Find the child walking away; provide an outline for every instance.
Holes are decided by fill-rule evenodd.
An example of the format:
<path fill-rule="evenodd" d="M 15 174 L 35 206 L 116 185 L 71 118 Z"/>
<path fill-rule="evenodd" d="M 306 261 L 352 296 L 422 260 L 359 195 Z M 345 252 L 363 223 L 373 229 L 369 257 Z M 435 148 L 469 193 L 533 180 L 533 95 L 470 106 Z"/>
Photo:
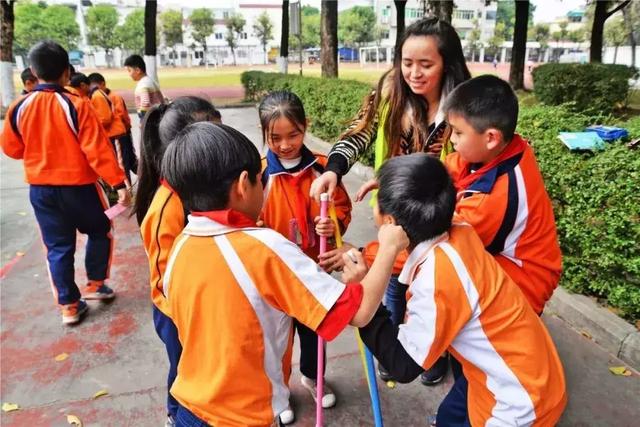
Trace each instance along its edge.
<path fill-rule="evenodd" d="M 176 190 L 190 214 L 186 228 L 176 240 L 166 267 L 163 290 L 183 348 L 176 380 L 170 392 L 180 404 L 177 419 L 177 426 L 234 425 L 264 427 L 277 424 L 277 417 L 289 404 L 288 380 L 291 367 L 292 317 L 327 340 L 332 340 L 349 324 L 362 327 L 371 319 L 381 300 L 397 253 L 406 247 L 408 241 L 400 226 L 384 225 L 378 235 L 381 249 L 368 275 L 358 284 L 343 285 L 323 271 L 294 244 L 275 231 L 257 227 L 256 222 L 262 210 L 263 190 L 260 177 L 261 163 L 257 149 L 243 134 L 227 126 L 201 122 L 190 125 L 178 134 L 164 155 L 162 172 L 169 185 Z"/>
<path fill-rule="evenodd" d="M 500 267 L 495 258 L 485 251 L 483 243 L 469 224 L 451 222 L 455 206 L 455 190 L 446 169 L 441 163 L 425 154 L 413 154 L 389 159 L 378 172 L 379 189 L 374 216 L 378 224 L 391 223 L 401 225 L 409 237 L 411 251 L 400 275 L 401 282 L 409 284 L 406 321 L 398 327 L 391 322 L 388 312 L 382 305 L 371 322 L 359 330 L 363 341 L 397 381 L 409 382 L 431 366 L 446 349 L 462 364 L 462 374 L 454 369 L 455 384 L 438 408 L 436 426 L 523 425 L 555 426 L 567 402 L 563 369 L 554 345 L 544 325 L 510 277 Z M 358 264 L 345 260 L 344 272 L 352 281 L 362 277 L 362 257 L 358 254 Z"/>
<path fill-rule="evenodd" d="M 62 311 L 62 323 L 67 324 L 78 323 L 88 308 L 74 279 L 74 258 L 77 231 L 89 235 L 86 247 L 85 265 L 89 282 L 82 292 L 85 299 L 109 300 L 116 295 L 104 282 L 108 278 L 113 245 L 111 223 L 104 213 L 107 206 L 104 194 L 96 183 L 99 176 L 117 191 L 120 204 L 129 205 L 130 197 L 124 183 L 125 176 L 118 164 L 108 140 L 88 99 L 67 92 L 63 87 L 69 80 L 69 61 L 67 52 L 55 42 L 44 41 L 35 45 L 29 53 L 30 63 L 39 83 L 32 92 L 14 102 L 8 109 L 2 133 L 2 150 L 10 157 L 24 160 L 26 180 L 30 185 L 30 198 L 47 252 L 47 257 L 54 295 Z"/>
<path fill-rule="evenodd" d="M 475 229 L 487 250 L 520 288 L 536 313 L 542 314 L 545 303 L 551 296 L 559 281 L 562 265 L 552 205 L 546 192 L 533 150 L 521 136 L 515 133 L 518 115 L 518 100 L 508 83 L 494 76 L 485 75 L 470 80 L 457 87 L 448 98 L 445 107 L 449 122 L 453 130 L 452 139 L 456 152 L 447 157 L 445 163 L 453 179 L 458 192 L 456 214 Z"/>
<path fill-rule="evenodd" d="M 168 308 L 163 290 L 163 278 L 170 250 L 176 238 L 185 227 L 187 215 L 179 198 L 166 182 L 161 178 L 161 164 L 164 153 L 176 134 L 187 125 L 194 122 L 215 120 L 215 109 L 208 101 L 195 97 L 179 97 L 170 104 L 153 107 L 143 119 L 140 166 L 138 174 L 138 188 L 135 200 L 134 209 L 149 262 L 151 300 L 153 301 L 153 320 L 157 334 L 164 343 L 169 361 L 169 369 L 167 381 L 167 427 L 174 426 L 178 403 L 169 392 L 176 376 L 178 363 L 182 349 L 175 326 L 169 316 Z"/>
<path fill-rule="evenodd" d="M 69 86 L 64 87 L 70 92 L 83 97 L 89 97 L 90 87 L 89 79 L 86 75 L 82 73 L 75 72 L 71 74 L 69 82 Z"/>
<path fill-rule="evenodd" d="M 164 103 L 164 98 L 158 84 L 146 74 L 146 66 L 143 59 L 140 55 L 131 55 L 126 59 L 124 64 L 127 71 L 132 79 L 137 82 L 136 87 L 134 92 L 136 108 L 140 119 L 142 119 L 148 110 L 153 106 Z"/>
<path fill-rule="evenodd" d="M 123 131 L 125 132 L 117 136 L 117 140 L 119 144 L 123 167 L 128 180 L 131 182 L 131 172 L 137 173 L 137 157 L 134 150 L 131 134 L 131 122 L 124 99 L 118 94 L 108 89 L 104 77 L 99 73 L 92 73 L 88 77 L 91 86 L 92 94 L 92 103 L 95 95 L 96 101 L 103 108 L 106 106 L 104 101 L 108 101 L 112 113 L 113 121 L 112 126 L 116 127 L 112 133 Z"/>
<path fill-rule="evenodd" d="M 334 201 L 338 224 L 334 224 L 330 219 L 320 219 L 320 208 L 318 203 L 308 195 L 312 181 L 322 174 L 327 161 L 326 156 L 313 153 L 303 143 L 307 125 L 307 120 L 302 102 L 296 94 L 286 91 L 277 91 L 271 93 L 264 98 L 259 107 L 259 114 L 264 142 L 270 147 L 263 163 L 262 183 L 265 189 L 264 204 L 261 218 L 266 226 L 293 240 L 310 258 L 317 260 L 319 253 L 319 239 L 315 238 L 316 233 L 321 236 L 333 237 L 337 226 L 343 234 L 351 218 L 351 203 L 343 185 L 338 186 L 334 194 Z M 316 398 L 317 394 L 316 387 L 318 350 L 317 335 L 302 323 L 293 321 L 300 341 L 300 370 L 302 374 L 302 385 Z M 323 391 L 322 408 L 332 408 L 336 402 L 335 394 L 325 381 Z M 295 419 L 295 415 L 290 405 L 280 416 L 282 424 L 291 424 Z M 327 267 L 329 271 L 340 268 L 339 264 Z M 342 258 L 340 253 L 336 258 L 341 262 Z"/>

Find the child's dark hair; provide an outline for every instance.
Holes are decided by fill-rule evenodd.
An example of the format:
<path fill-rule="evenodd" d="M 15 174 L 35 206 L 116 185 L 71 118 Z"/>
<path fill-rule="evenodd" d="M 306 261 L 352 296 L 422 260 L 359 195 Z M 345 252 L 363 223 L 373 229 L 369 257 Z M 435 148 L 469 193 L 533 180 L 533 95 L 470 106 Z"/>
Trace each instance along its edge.
<path fill-rule="evenodd" d="M 264 142 L 268 143 L 268 137 L 272 130 L 275 121 L 282 117 L 288 119 L 296 128 L 299 132 L 304 133 L 306 129 L 306 116 L 303 104 L 299 97 L 290 91 L 282 90 L 269 93 L 260 103 L 258 110 Z"/>
<path fill-rule="evenodd" d="M 98 73 L 92 73 L 88 75 L 88 79 L 90 83 L 100 84 L 102 83 L 106 83 L 106 82 L 102 74 Z"/>
<path fill-rule="evenodd" d="M 146 73 L 146 65 L 142 57 L 139 55 L 134 54 L 127 57 L 124 63 L 124 67 L 139 68 L 142 72 Z"/>
<path fill-rule="evenodd" d="M 142 124 L 139 165 L 137 173 L 138 177 L 138 188 L 133 211 L 139 224 L 141 223 L 147 212 L 159 183 L 161 176 L 162 159 L 166 150 L 178 132 L 188 125 L 195 122 L 213 120 L 215 109 L 211 103 L 204 99 L 193 96 L 178 97 L 171 104 L 161 104 L 150 109 L 144 117 Z"/>
<path fill-rule="evenodd" d="M 445 103 L 444 110 L 447 114 L 454 114 L 459 115 L 467 121 L 479 134 L 490 128 L 498 129 L 502 134 L 505 142 L 509 142 L 513 137 L 517 123 L 519 106 L 517 97 L 507 82 L 495 76 L 489 75 L 483 75 L 469 80 L 459 85 L 448 97 Z"/>
<path fill-rule="evenodd" d="M 45 40 L 36 44 L 29 52 L 28 58 L 34 73 L 38 78 L 47 82 L 53 82 L 58 80 L 70 66 L 68 54 L 64 48 L 57 43 L 50 40 Z"/>
<path fill-rule="evenodd" d="M 191 211 L 204 211 L 219 210 L 227 208 L 231 186 L 238 178 L 243 171 L 247 171 L 251 183 L 256 184 L 261 168 L 260 154 L 252 142 L 240 132 L 229 126 L 215 124 L 208 122 L 198 122 L 190 125 L 180 132 L 165 153 L 162 166 L 163 176 L 179 195 L 185 208 Z"/>
<path fill-rule="evenodd" d="M 21 72 L 21 78 L 23 85 L 27 83 L 29 81 L 37 81 L 37 77 L 33 74 L 29 66 Z"/>
<path fill-rule="evenodd" d="M 89 85 L 90 83 L 89 79 L 85 74 L 81 73 L 74 73 L 70 78 L 70 86 L 71 86 L 75 88 L 79 88 L 82 83 Z"/>
<path fill-rule="evenodd" d="M 403 227 L 409 238 L 411 245 L 415 246 L 422 242 L 433 238 L 447 231 L 451 226 L 456 200 L 456 192 L 448 172 L 440 161 L 424 153 L 416 153 L 410 155 L 398 156 L 387 160 L 378 171 L 377 176 L 380 186 L 377 196 L 379 210 L 381 214 L 391 214 L 395 219 L 397 224 Z"/>

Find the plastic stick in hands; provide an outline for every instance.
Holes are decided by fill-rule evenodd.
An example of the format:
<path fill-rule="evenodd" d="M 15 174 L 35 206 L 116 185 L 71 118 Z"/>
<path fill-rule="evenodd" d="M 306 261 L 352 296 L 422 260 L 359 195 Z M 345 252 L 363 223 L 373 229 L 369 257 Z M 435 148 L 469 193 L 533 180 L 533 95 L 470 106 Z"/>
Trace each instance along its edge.
<path fill-rule="evenodd" d="M 317 386 L 316 405 L 316 427 L 323 427 L 323 415 L 322 400 L 324 392 L 324 341 L 322 337 L 318 335 L 318 340 L 317 377 L 316 382 Z M 327 193 L 322 193 L 320 197 L 320 216 L 322 220 L 328 218 L 329 196 Z M 319 249 L 319 253 L 322 254 L 327 251 L 327 236 L 320 236 Z"/>
<path fill-rule="evenodd" d="M 367 381 L 374 418 L 375 427 L 383 427 L 382 415 L 374 367 L 373 356 L 366 346 L 364 346 L 359 334 L 358 329 L 355 329 L 356 333 L 356 337 L 365 374 Z M 337 226 L 337 216 L 334 205 L 331 205 L 329 213 L 331 218 L 336 226 L 335 240 L 337 247 L 341 247 L 343 243 L 339 228 Z M 322 194 L 321 196 L 321 213 L 322 211 Z"/>

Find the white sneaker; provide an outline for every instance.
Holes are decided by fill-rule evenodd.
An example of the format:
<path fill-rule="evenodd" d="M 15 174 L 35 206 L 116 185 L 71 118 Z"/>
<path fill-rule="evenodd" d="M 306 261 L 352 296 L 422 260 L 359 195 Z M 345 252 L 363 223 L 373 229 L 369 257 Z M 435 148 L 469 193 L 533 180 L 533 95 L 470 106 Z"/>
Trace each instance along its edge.
<path fill-rule="evenodd" d="M 322 407 L 326 409 L 335 406 L 336 402 L 336 397 L 334 393 L 325 381 L 323 388 Z M 311 394 L 315 402 L 316 401 L 317 391 L 317 387 L 316 380 L 308 378 L 303 375 L 301 379 L 302 384 Z"/>
<path fill-rule="evenodd" d="M 175 427 L 176 425 L 174 418 L 170 415 L 168 415 L 165 423 L 165 427 Z"/>
<path fill-rule="evenodd" d="M 290 405 L 279 415 L 280 421 L 282 424 L 287 425 L 293 423 L 295 420 L 295 414 Z"/>

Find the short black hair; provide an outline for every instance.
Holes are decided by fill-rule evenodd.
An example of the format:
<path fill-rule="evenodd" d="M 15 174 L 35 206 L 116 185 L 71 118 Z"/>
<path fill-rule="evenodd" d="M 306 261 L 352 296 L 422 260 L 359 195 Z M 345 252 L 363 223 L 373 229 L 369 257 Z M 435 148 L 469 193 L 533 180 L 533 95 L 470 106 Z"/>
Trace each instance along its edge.
<path fill-rule="evenodd" d="M 77 88 L 83 83 L 89 85 L 89 80 L 87 76 L 85 74 L 81 73 L 75 73 L 71 76 L 70 81 L 70 86 Z"/>
<path fill-rule="evenodd" d="M 444 165 L 438 160 L 424 153 L 414 154 L 394 157 L 386 161 L 378 171 L 377 178 L 380 186 L 377 196 L 378 205 L 380 213 L 392 215 L 398 225 L 402 226 L 408 237 L 412 246 L 433 238 L 447 231 L 451 226 L 456 200 L 456 192 L 451 179 Z"/>
<path fill-rule="evenodd" d="M 191 211 L 206 211 L 227 209 L 231 186 L 243 171 L 247 171 L 251 182 L 255 185 L 261 169 L 261 162 L 259 152 L 252 142 L 240 132 L 230 126 L 214 124 L 210 122 L 197 122 L 187 126 L 177 135 L 165 153 L 162 164 L 162 175 L 173 189 L 177 192 L 185 208 Z"/>
<path fill-rule="evenodd" d="M 507 82 L 493 75 L 483 75 L 469 80 L 456 87 L 447 97 L 444 108 L 445 113 L 460 115 L 480 134 L 490 128 L 498 129 L 502 134 L 505 141 L 509 142 L 513 137 L 517 123 L 519 106 L 517 97 Z"/>
<path fill-rule="evenodd" d="M 146 67 L 145 63 L 143 59 L 140 55 L 135 54 L 128 57 L 127 57 L 124 63 L 124 66 L 129 67 L 135 68 L 139 68 L 142 72 L 146 73 Z"/>
<path fill-rule="evenodd" d="M 58 80 L 70 66 L 68 54 L 62 46 L 50 40 L 45 40 L 36 44 L 30 51 L 28 55 L 29 61 L 34 73 L 38 78 L 47 82 L 53 82 Z"/>
<path fill-rule="evenodd" d="M 24 84 L 25 84 L 29 81 L 37 81 L 37 77 L 33 74 L 29 66 L 21 72 L 21 79 L 23 83 Z"/>
<path fill-rule="evenodd" d="M 99 84 L 102 83 L 106 83 L 106 82 L 103 76 L 99 73 L 92 73 L 88 75 L 88 79 L 90 83 L 95 83 Z"/>

